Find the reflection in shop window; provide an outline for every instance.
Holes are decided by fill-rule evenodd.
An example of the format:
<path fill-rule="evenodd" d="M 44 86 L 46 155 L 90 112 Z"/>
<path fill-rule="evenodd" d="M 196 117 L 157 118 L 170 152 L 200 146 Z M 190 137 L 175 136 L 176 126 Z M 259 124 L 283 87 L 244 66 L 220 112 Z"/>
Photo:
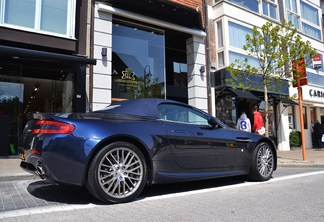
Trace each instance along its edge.
<path fill-rule="evenodd" d="M 173 62 L 174 81 L 174 86 L 178 87 L 187 88 L 187 64 L 175 62 Z"/>
<path fill-rule="evenodd" d="M 143 98 L 153 97 L 164 98 L 165 94 L 165 59 L 164 52 L 164 34 L 162 31 L 145 29 L 147 27 L 133 27 L 120 24 L 113 24 L 112 51 L 112 67 L 113 71 L 112 80 L 112 96 L 115 100 L 120 99 Z"/>

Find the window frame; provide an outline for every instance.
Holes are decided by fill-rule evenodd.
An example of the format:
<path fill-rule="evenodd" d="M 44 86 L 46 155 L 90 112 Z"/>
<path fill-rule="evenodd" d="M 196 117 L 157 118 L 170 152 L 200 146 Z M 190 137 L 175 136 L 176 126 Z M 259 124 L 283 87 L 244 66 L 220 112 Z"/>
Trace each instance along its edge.
<path fill-rule="evenodd" d="M 75 20 L 76 13 L 76 1 L 78 0 L 66 0 L 67 2 L 67 12 L 66 27 L 65 34 L 49 31 L 42 30 L 40 29 L 42 20 L 41 21 L 42 13 L 41 15 L 42 4 L 43 0 L 36 0 L 35 2 L 34 27 L 32 28 L 27 27 L 8 23 L 5 23 L 5 16 L 6 12 L 5 11 L 6 1 L 10 1 L 8 0 L 0 0 L 0 27 L 4 27 L 13 29 L 20 30 L 37 33 L 54 36 L 66 38 L 71 39 L 75 39 L 75 27 L 76 19 Z"/>
<path fill-rule="evenodd" d="M 260 13 L 262 13 L 262 15 L 274 20 L 278 20 L 278 5 L 277 0 L 261 0 L 261 9 Z M 270 9 L 270 5 L 272 5 L 275 9 L 275 18 L 271 17 Z M 263 11 L 264 4 L 266 4 L 267 10 L 267 14 L 264 14 Z"/>
<path fill-rule="evenodd" d="M 250 1 L 248 0 L 243 0 L 239 2 L 238 2 L 234 0 L 227 0 L 231 3 L 237 5 L 237 6 L 245 9 L 254 13 L 260 14 L 261 13 L 260 11 L 259 4 L 259 0 L 253 0 L 255 5 L 256 4 L 257 4 L 256 11 L 252 9 L 245 4 L 243 3 L 246 1 Z"/>
<path fill-rule="evenodd" d="M 296 129 L 295 111 L 294 105 L 290 105 L 287 107 L 288 111 L 288 121 L 289 129 L 291 130 Z"/>
<path fill-rule="evenodd" d="M 303 1 L 299 1 L 300 7 L 300 22 L 301 26 L 300 28 L 303 34 L 304 33 L 306 35 L 314 38 L 320 40 L 322 39 L 322 30 L 320 24 L 321 26 L 321 21 L 319 9 L 317 9 L 317 19 L 318 24 L 316 24 L 310 21 L 305 18 L 303 18 L 301 7 L 302 4 L 308 5 L 316 10 L 316 8 L 307 3 L 308 2 Z M 319 34 L 319 36 L 318 38 L 312 35 L 305 32 L 304 29 L 303 25 L 309 26 L 309 27 L 317 30 Z"/>
<path fill-rule="evenodd" d="M 217 67 L 215 68 L 219 69 L 224 68 L 226 64 L 225 52 L 226 44 L 226 39 L 224 36 L 225 33 L 223 32 L 227 29 L 224 26 L 225 23 L 223 19 L 218 19 L 220 20 L 215 21 L 215 27 L 216 25 L 215 32 L 215 38 L 219 40 L 217 40 L 216 49 L 216 55 Z M 222 63 L 219 62 L 222 60 Z"/>
<path fill-rule="evenodd" d="M 291 21 L 293 23 L 294 27 L 298 29 L 299 30 L 301 30 L 301 20 L 300 16 L 301 18 L 299 11 L 300 13 L 299 0 L 285 0 L 284 2 L 285 6 L 284 9 L 285 7 L 286 14 L 285 12 L 286 16 L 285 16 L 287 20 L 287 21 Z M 294 22 L 290 20 L 289 19 L 288 17 L 290 14 L 291 16 L 296 18 L 298 21 L 298 27 L 296 27 Z M 293 10 L 293 6 L 292 1 L 295 1 L 296 3 L 296 11 Z M 287 2 L 288 1 L 289 3 L 289 9 L 286 4 Z"/>
<path fill-rule="evenodd" d="M 287 21 L 291 21 L 296 29 L 300 31 L 305 35 L 318 40 L 322 40 L 322 35 L 321 20 L 320 16 L 321 14 L 319 8 L 317 8 L 308 3 L 308 2 L 300 0 L 285 0 L 284 3 L 285 13 L 285 17 Z M 301 4 L 305 4 L 315 9 L 317 9 L 318 19 L 319 25 L 316 25 L 316 24 L 309 21 L 302 17 L 301 6 Z M 312 34 L 307 33 L 304 27 L 307 26 L 314 29 L 318 31 L 319 35 L 318 37 Z M 292 1 L 296 2 L 296 10 L 295 12 L 292 8 Z M 292 18 L 297 18 L 298 27 L 295 26 L 294 19 Z M 292 16 L 291 20 L 288 16 Z M 286 4 L 288 1 L 289 5 Z"/>

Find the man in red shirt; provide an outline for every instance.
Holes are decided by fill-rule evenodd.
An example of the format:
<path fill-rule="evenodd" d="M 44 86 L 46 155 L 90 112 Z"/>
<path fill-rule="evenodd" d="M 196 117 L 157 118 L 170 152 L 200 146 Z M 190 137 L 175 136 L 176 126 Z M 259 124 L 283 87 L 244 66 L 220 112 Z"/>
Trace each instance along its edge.
<path fill-rule="evenodd" d="M 262 117 L 259 111 L 258 112 L 258 107 L 259 106 L 255 105 L 253 107 L 253 114 L 254 118 L 252 119 L 254 119 L 253 124 L 252 131 L 258 134 L 261 134 L 258 132 L 263 126 L 264 128 L 264 125 Z"/>

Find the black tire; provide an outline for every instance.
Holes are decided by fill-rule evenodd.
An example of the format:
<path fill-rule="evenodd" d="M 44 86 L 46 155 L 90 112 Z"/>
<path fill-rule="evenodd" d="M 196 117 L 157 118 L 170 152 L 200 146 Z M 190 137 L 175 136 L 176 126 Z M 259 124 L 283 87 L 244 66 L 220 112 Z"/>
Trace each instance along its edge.
<path fill-rule="evenodd" d="M 251 180 L 256 181 L 266 181 L 270 179 L 274 170 L 274 166 L 275 162 L 274 158 L 275 158 L 273 150 L 269 144 L 264 142 L 263 142 L 259 144 L 258 144 L 253 152 L 251 160 L 250 171 L 249 175 L 248 175 Z"/>
<path fill-rule="evenodd" d="M 116 142 L 106 146 L 98 152 L 90 164 L 88 174 L 86 185 L 87 188 L 92 195 L 98 199 L 107 203 L 119 203 L 131 201 L 139 195 L 145 186 L 147 178 L 147 168 L 145 159 L 143 154 L 135 145 L 125 142 Z"/>

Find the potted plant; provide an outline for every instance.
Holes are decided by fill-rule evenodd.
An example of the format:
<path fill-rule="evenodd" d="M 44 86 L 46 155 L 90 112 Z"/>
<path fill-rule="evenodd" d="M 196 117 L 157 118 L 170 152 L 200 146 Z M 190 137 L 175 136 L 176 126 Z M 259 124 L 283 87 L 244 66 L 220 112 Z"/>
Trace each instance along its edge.
<path fill-rule="evenodd" d="M 289 141 L 290 147 L 292 150 L 296 147 L 300 147 L 301 145 L 301 132 L 299 131 L 291 131 L 289 137 Z"/>

